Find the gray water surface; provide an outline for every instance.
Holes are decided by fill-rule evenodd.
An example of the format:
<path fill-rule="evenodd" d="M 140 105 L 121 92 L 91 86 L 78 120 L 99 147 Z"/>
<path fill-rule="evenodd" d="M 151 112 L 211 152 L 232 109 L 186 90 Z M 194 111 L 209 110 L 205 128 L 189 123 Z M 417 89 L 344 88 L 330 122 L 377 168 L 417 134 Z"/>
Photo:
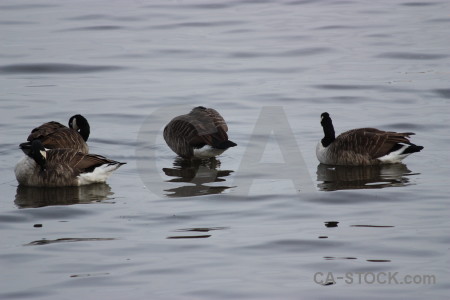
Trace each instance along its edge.
<path fill-rule="evenodd" d="M 0 209 L 0 299 L 400 299 L 447 299 L 449 291 L 449 230 L 448 203 L 449 185 L 450 19 L 448 1 L 189 1 L 82 1 L 69 2 L 37 0 L 0 2 L 0 143 L 1 194 Z M 18 146 L 33 128 L 51 119 L 65 124 L 76 112 L 85 115 L 91 124 L 90 151 L 126 163 L 106 183 L 78 188 L 41 189 L 18 186 L 14 176 L 14 165 L 23 155 Z M 415 132 L 412 141 L 426 148 L 398 165 L 366 168 L 331 167 L 318 164 L 314 148 L 321 137 L 320 114 L 325 111 L 331 113 L 337 133 L 359 127 L 374 127 L 386 130 Z M 183 162 L 166 146 L 161 134 L 164 126 L 173 116 L 199 105 L 216 108 L 228 122 L 230 139 L 238 144 L 213 161 Z M 435 278 L 432 283 L 371 282 L 372 276 L 397 273 L 398 282 L 408 275 Z M 335 276 L 335 283 L 325 280 L 330 271 Z M 352 283 L 336 277 L 354 275 Z"/>

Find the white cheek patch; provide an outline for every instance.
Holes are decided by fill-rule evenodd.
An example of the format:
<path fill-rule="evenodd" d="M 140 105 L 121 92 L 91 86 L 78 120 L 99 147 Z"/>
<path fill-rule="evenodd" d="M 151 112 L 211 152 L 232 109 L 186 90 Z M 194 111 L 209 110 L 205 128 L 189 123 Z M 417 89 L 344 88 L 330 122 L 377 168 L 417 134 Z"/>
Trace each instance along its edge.
<path fill-rule="evenodd" d="M 48 158 L 45 156 L 47 155 L 46 151 L 40 150 L 41 155 L 45 158 L 44 159 Z"/>
<path fill-rule="evenodd" d="M 73 118 L 72 123 L 72 127 L 74 130 L 78 130 L 78 127 L 76 122 L 76 118 Z"/>

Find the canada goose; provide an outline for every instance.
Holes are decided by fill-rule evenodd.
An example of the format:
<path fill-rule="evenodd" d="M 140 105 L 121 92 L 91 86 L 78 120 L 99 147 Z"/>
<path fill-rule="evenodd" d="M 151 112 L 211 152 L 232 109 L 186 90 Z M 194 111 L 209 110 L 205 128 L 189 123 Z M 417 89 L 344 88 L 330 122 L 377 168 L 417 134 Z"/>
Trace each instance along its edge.
<path fill-rule="evenodd" d="M 221 154 L 230 147 L 236 146 L 237 144 L 229 140 L 227 134 L 228 128 L 224 119 L 216 110 L 200 106 L 194 108 L 190 113 L 176 117 L 169 122 L 164 129 L 164 138 L 169 147 L 177 154 L 184 158 L 191 158 L 195 157 L 201 159 L 214 157 Z"/>
<path fill-rule="evenodd" d="M 40 140 L 44 147 L 48 149 L 56 149 L 60 148 L 71 149 L 87 154 L 89 151 L 88 145 L 86 143 L 90 134 L 90 127 L 88 121 L 81 115 L 78 114 L 71 117 L 68 122 L 69 128 L 57 122 L 53 121 L 45 123 L 40 126 L 33 129 L 27 139 L 28 142 L 21 144 L 22 151 L 23 149 L 26 155 L 31 146 L 31 142 L 35 140 Z"/>
<path fill-rule="evenodd" d="M 324 164 L 337 165 L 373 165 L 380 164 L 399 163 L 410 154 L 421 151 L 424 147 L 413 144 L 408 140 L 409 136 L 415 134 L 410 132 L 400 133 L 383 131 L 373 128 L 368 128 L 354 129 L 343 133 L 336 138 L 332 121 L 328 113 L 324 112 L 321 116 L 321 124 L 323 128 L 325 137 L 317 144 L 316 150 L 316 154 L 319 161 Z"/>
<path fill-rule="evenodd" d="M 30 148 L 25 152 L 29 154 L 19 161 L 15 168 L 15 173 L 17 180 L 20 184 L 28 186 L 49 187 L 74 186 L 79 186 L 99 182 L 105 182 L 112 172 L 125 163 L 123 163 L 108 159 L 102 156 L 93 154 L 86 154 L 70 149 L 45 149 L 40 140 L 32 140 Z"/>

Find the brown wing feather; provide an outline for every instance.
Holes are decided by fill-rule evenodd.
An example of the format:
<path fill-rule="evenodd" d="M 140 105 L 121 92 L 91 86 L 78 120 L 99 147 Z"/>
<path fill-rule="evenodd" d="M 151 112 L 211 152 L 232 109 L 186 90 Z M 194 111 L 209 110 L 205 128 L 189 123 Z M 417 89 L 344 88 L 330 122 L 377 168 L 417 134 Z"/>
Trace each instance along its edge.
<path fill-rule="evenodd" d="M 92 171 L 97 167 L 104 164 L 113 164 L 122 165 L 123 163 L 108 159 L 102 156 L 89 154 L 84 154 L 71 149 L 55 149 L 46 151 L 46 169 L 43 173 L 40 167 L 36 165 L 34 173 L 29 180 L 34 186 L 74 186 L 78 185 L 77 176 L 83 173 Z"/>
<path fill-rule="evenodd" d="M 32 130 L 27 140 L 30 142 L 38 138 L 47 149 L 54 149 L 63 148 L 72 149 L 84 153 L 88 153 L 89 150 L 87 145 L 81 136 L 77 131 L 67 127 L 57 122 L 53 121 L 52 122 L 48 122 Z"/>
<path fill-rule="evenodd" d="M 221 129 L 225 132 L 229 131 L 226 123 L 222 116 L 214 109 L 210 108 L 205 109 L 205 113 L 209 115 L 209 116 L 213 122 L 216 128 Z"/>
<path fill-rule="evenodd" d="M 383 131 L 373 128 L 362 128 L 348 131 L 343 133 L 335 140 L 336 144 L 336 148 L 361 154 L 369 155 L 372 160 L 386 155 L 397 143 L 411 144 L 408 137 L 414 133 L 400 133 Z"/>
<path fill-rule="evenodd" d="M 215 110 L 211 108 L 201 108 L 197 107 L 192 110 L 188 115 L 184 115 L 189 123 L 194 127 L 196 132 L 191 136 L 190 143 L 191 145 L 195 145 L 202 142 L 212 146 L 214 142 L 220 142 L 228 140 L 228 136 L 227 134 L 228 128 L 226 123 L 222 116 Z"/>
<path fill-rule="evenodd" d="M 31 141 L 37 139 L 41 139 L 55 132 L 60 129 L 67 128 L 65 129 L 69 128 L 65 126 L 59 123 L 59 122 L 52 121 L 43 124 L 40 126 L 33 129 L 28 137 L 27 141 Z"/>
<path fill-rule="evenodd" d="M 47 164 L 62 165 L 69 169 L 73 171 L 75 175 L 88 171 L 92 171 L 92 169 L 101 165 L 106 164 L 120 164 L 119 162 L 112 160 L 100 155 L 90 154 L 86 154 L 70 149 L 56 149 L 47 151 Z"/>
<path fill-rule="evenodd" d="M 112 160 L 100 155 L 88 154 L 83 154 L 79 152 L 78 152 L 76 156 L 77 160 L 77 164 L 73 166 L 82 171 L 89 170 L 98 166 L 105 164 L 120 164 L 119 162 Z"/>
<path fill-rule="evenodd" d="M 170 121 L 164 130 L 164 138 L 171 149 L 180 156 L 188 158 L 193 155 L 192 147 L 199 147 L 206 144 L 212 146 L 216 143 L 218 143 L 229 140 L 227 134 L 228 128 L 226 123 L 222 116 L 215 110 L 210 108 L 196 107 L 190 113 L 176 117 Z"/>

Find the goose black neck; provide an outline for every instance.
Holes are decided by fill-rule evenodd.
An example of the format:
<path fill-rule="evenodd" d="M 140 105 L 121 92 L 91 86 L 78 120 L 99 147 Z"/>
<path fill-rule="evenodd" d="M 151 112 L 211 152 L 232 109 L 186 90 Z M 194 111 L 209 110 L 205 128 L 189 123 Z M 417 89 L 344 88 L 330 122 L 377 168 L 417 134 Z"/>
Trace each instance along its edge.
<path fill-rule="evenodd" d="M 85 142 L 88 140 L 90 133 L 90 127 L 87 123 L 85 126 L 80 128 L 79 131 L 78 131 L 81 136 Z"/>
<path fill-rule="evenodd" d="M 42 154 L 42 152 L 45 152 L 45 149 L 42 144 L 39 140 L 34 140 L 31 145 L 31 148 L 29 154 L 28 152 L 28 156 L 29 156 L 40 166 L 41 170 L 45 170 L 46 168 L 46 159 Z"/>
<path fill-rule="evenodd" d="M 332 121 L 328 114 L 324 115 L 323 113 L 321 124 L 323 128 L 324 133 L 324 137 L 321 141 L 321 142 L 324 147 L 328 147 L 335 139 L 335 133 Z"/>

